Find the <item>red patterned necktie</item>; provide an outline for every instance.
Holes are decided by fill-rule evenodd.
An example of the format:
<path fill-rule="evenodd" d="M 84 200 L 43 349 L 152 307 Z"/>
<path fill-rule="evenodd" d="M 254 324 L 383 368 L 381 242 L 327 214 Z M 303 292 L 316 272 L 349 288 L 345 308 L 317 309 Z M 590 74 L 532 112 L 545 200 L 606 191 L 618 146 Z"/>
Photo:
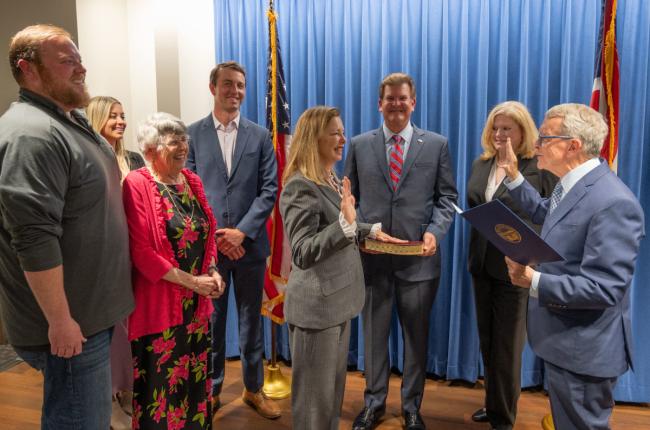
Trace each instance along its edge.
<path fill-rule="evenodd" d="M 403 140 L 400 135 L 396 134 L 391 137 L 393 143 L 389 155 L 389 171 L 392 183 L 393 190 L 395 191 L 399 183 L 402 171 L 403 163 L 403 150 L 401 144 Z"/>

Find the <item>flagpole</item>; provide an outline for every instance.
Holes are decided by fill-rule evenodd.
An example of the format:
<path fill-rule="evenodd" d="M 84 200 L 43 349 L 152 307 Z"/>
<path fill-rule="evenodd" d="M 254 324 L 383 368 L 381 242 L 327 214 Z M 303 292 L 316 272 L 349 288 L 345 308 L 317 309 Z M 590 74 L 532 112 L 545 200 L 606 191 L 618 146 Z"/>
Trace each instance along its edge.
<path fill-rule="evenodd" d="M 291 385 L 290 380 L 283 375 L 280 367 L 277 362 L 277 324 L 274 320 L 272 311 L 270 315 L 271 325 L 271 360 L 267 367 L 267 372 L 264 379 L 264 384 L 262 389 L 266 397 L 275 400 L 285 399 L 291 395 Z M 276 103 L 277 83 L 275 79 L 271 79 L 273 112 L 272 118 L 273 126 L 273 135 L 274 143 L 277 143 L 277 118 L 275 114 L 276 109 L 275 104 Z M 269 24 L 271 29 L 269 43 L 273 44 L 275 33 L 275 22 Z M 276 70 L 276 57 L 273 52 L 271 56 L 271 66 L 272 70 Z M 273 0 L 269 0 L 269 15 L 274 15 Z"/>

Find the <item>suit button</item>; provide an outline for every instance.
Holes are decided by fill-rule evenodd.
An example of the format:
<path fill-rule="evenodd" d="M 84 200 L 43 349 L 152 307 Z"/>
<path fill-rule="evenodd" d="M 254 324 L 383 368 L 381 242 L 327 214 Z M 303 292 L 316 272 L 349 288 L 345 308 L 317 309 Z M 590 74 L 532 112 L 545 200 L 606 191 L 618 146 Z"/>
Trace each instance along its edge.
<path fill-rule="evenodd" d="M 227 218 L 228 217 L 228 213 L 227 212 L 223 212 L 225 213 L 222 213 L 222 217 Z"/>

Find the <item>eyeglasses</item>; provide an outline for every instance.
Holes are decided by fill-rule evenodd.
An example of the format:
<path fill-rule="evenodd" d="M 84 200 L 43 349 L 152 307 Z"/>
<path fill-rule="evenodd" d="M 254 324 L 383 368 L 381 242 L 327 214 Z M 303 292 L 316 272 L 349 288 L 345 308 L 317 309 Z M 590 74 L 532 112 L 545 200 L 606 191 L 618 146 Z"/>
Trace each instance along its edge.
<path fill-rule="evenodd" d="M 550 143 L 553 139 L 569 140 L 574 138 L 573 136 L 563 135 L 543 135 L 539 134 L 537 140 L 535 141 L 535 145 L 541 147 L 542 147 Z"/>

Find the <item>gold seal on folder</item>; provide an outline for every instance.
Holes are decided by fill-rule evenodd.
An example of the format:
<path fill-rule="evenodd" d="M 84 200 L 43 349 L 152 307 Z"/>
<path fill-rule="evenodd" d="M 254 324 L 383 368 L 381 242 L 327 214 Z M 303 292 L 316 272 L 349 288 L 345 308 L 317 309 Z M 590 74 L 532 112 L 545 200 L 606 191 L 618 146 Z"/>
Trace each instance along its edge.
<path fill-rule="evenodd" d="M 518 243 L 522 240 L 521 236 L 517 230 L 510 226 L 505 224 L 496 224 L 494 228 L 496 234 L 505 240 L 511 243 Z"/>

